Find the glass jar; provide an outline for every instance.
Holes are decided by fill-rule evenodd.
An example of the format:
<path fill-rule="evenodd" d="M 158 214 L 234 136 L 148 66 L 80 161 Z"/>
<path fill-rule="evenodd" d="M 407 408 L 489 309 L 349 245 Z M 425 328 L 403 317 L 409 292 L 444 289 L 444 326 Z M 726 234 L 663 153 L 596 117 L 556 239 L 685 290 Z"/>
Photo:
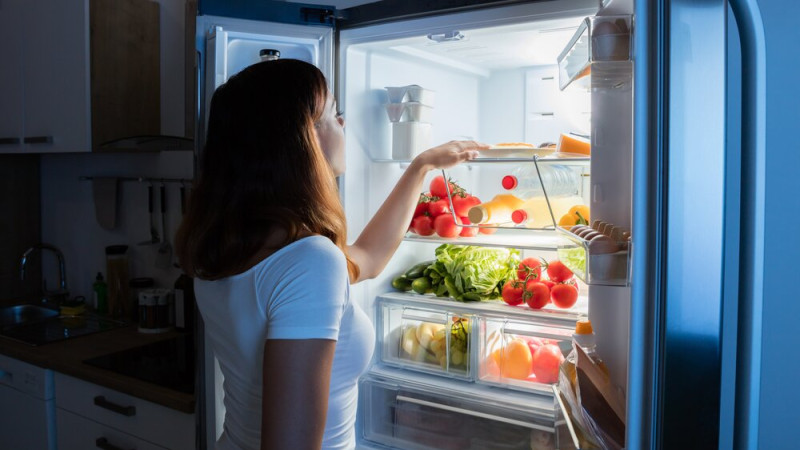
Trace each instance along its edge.
<path fill-rule="evenodd" d="M 139 302 L 139 297 L 141 292 L 147 289 L 151 289 L 155 286 L 154 278 L 146 277 L 137 278 L 131 279 L 129 283 L 130 292 L 129 305 L 131 314 L 129 316 L 132 322 L 138 322 L 140 317 Z"/>

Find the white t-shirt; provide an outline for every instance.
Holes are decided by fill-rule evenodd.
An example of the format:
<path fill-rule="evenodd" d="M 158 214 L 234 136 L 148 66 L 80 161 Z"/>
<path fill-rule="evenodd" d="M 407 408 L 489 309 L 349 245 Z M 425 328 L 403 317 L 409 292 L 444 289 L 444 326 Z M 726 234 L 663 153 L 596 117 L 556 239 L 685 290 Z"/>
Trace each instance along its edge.
<path fill-rule="evenodd" d="M 357 381 L 372 356 L 375 334 L 369 318 L 349 297 L 349 281 L 344 253 L 327 238 L 320 236 L 310 236 L 287 245 L 243 273 L 219 280 L 211 281 L 196 279 L 194 283 L 198 308 L 204 320 L 206 337 L 219 363 L 224 379 L 223 385 L 225 413 L 224 430 L 216 445 L 217 449 L 260 449 L 262 406 L 262 364 L 265 339 L 328 339 L 337 340 L 333 364 L 323 449 L 349 449 L 355 446 L 354 426 L 358 399 Z"/>

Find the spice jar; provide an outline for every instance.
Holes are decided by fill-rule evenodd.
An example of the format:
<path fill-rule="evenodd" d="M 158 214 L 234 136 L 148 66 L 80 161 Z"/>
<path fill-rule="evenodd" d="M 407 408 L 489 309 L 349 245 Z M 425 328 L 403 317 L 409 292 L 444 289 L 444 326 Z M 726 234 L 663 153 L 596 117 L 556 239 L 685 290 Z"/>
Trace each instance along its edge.
<path fill-rule="evenodd" d="M 262 61 L 271 61 L 276 60 L 280 58 L 280 51 L 275 49 L 261 49 L 259 52 L 259 56 Z"/>
<path fill-rule="evenodd" d="M 174 319 L 174 298 L 171 290 L 155 288 L 156 289 L 143 289 L 139 295 L 139 331 L 143 333 L 159 333 L 171 330 Z"/>
<path fill-rule="evenodd" d="M 141 292 L 147 289 L 152 289 L 154 286 L 154 279 L 149 277 L 142 277 L 131 279 L 129 283 L 130 293 L 129 305 L 130 309 L 130 319 L 134 322 L 138 322 L 140 318 L 139 301 L 139 297 Z"/>

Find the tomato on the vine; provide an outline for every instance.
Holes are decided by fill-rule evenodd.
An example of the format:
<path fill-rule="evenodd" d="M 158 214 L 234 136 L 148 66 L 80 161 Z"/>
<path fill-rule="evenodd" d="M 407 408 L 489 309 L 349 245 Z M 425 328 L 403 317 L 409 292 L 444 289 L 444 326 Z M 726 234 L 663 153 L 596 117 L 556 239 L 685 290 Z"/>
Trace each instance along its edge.
<path fill-rule="evenodd" d="M 551 290 L 550 292 L 552 303 L 559 308 L 571 308 L 577 301 L 578 295 L 578 291 L 573 285 L 565 284 L 556 284 Z"/>
<path fill-rule="evenodd" d="M 556 260 L 555 261 L 549 262 L 546 266 L 546 271 L 550 279 L 554 282 L 558 283 L 566 281 L 573 277 L 573 272 L 560 261 Z"/>
<path fill-rule="evenodd" d="M 434 218 L 440 215 L 447 214 L 449 215 L 450 211 L 449 201 L 446 199 L 441 199 L 430 203 L 428 207 L 428 213 Z"/>
<path fill-rule="evenodd" d="M 463 227 L 458 223 L 455 222 L 452 215 L 448 214 L 444 214 L 437 216 L 434 220 L 434 229 L 439 236 L 446 238 L 456 238 L 461 232 Z"/>
<path fill-rule="evenodd" d="M 460 217 L 467 217 L 469 211 L 473 206 L 473 197 L 467 194 L 466 196 L 455 195 L 452 199 L 454 212 Z"/>
<path fill-rule="evenodd" d="M 424 215 L 415 217 L 412 221 L 412 227 L 413 231 L 422 236 L 429 236 L 434 233 L 433 224 L 433 220 L 430 216 Z"/>
<path fill-rule="evenodd" d="M 541 309 L 550 302 L 550 292 L 548 287 L 544 284 L 534 280 L 530 280 L 526 282 L 524 290 L 523 297 L 529 307 L 536 309 Z"/>
<path fill-rule="evenodd" d="M 478 233 L 478 227 L 471 227 L 464 226 L 461 231 L 459 235 L 462 237 L 475 237 Z M 472 225 L 468 217 L 460 217 L 460 220 L 463 225 Z"/>
<path fill-rule="evenodd" d="M 442 175 L 438 175 L 431 180 L 430 187 L 430 191 L 432 195 L 438 197 L 443 198 L 447 197 L 447 188 L 445 184 L 445 180 Z M 450 183 L 449 187 L 451 193 L 454 191 L 453 184 L 454 183 Z"/>
<path fill-rule="evenodd" d="M 541 281 L 541 262 L 537 258 L 529 257 L 522 260 L 518 266 L 517 275 L 519 279 L 524 280 L 532 280 Z"/>
<path fill-rule="evenodd" d="M 503 286 L 502 293 L 502 297 L 505 302 L 510 305 L 514 306 L 519 305 L 523 303 L 523 288 L 524 284 L 521 280 L 511 279 L 507 280 Z"/>

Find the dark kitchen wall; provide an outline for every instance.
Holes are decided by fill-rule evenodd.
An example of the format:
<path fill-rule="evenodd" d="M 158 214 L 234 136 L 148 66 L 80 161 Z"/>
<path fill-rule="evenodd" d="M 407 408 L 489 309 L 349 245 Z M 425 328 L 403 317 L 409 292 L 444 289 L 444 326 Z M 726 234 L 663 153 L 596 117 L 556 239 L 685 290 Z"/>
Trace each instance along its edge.
<path fill-rule="evenodd" d="M 34 259 L 26 274 L 25 282 L 20 280 L 20 258 L 25 249 L 40 241 L 41 228 L 40 191 L 39 179 L 40 169 L 39 157 L 35 155 L 0 155 L 0 210 L 4 216 L 0 224 L 0 300 L 18 299 L 37 293 L 41 278 L 39 259 Z M 49 287 L 54 287 L 55 279 Z"/>

